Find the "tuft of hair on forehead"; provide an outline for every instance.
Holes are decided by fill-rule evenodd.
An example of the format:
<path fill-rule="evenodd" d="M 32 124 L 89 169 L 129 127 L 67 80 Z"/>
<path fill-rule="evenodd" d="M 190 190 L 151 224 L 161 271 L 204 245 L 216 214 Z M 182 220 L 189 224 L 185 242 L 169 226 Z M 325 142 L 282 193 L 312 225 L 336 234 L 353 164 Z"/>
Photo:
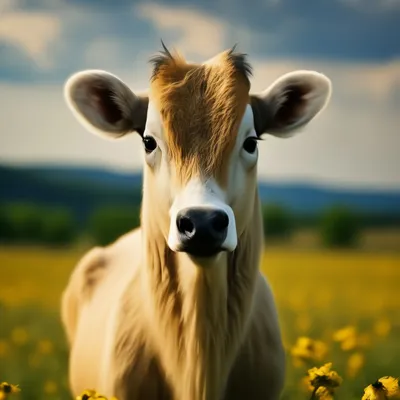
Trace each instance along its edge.
<path fill-rule="evenodd" d="M 167 67 L 171 67 L 173 65 L 180 64 L 184 64 L 185 62 L 182 56 L 175 50 L 175 55 L 172 55 L 165 45 L 161 39 L 161 42 L 163 49 L 157 54 L 150 58 L 150 63 L 153 64 L 153 69 L 151 77 L 151 81 L 154 81 L 162 70 L 163 70 Z"/>
<path fill-rule="evenodd" d="M 181 69 L 185 70 L 185 64 L 188 68 L 189 65 L 184 58 L 176 49 L 172 55 L 161 39 L 161 42 L 163 49 L 157 54 L 150 58 L 150 61 L 153 65 L 153 69 L 151 77 L 151 81 L 155 80 L 160 72 L 161 71 L 169 67 L 176 67 L 176 69 Z M 231 64 L 235 68 L 237 72 L 242 73 L 248 80 L 252 75 L 252 67 L 247 60 L 247 54 L 243 53 L 235 52 L 237 45 L 236 44 L 230 49 L 221 54 L 226 55 L 226 61 Z M 209 63 L 222 56 L 220 54 L 209 61 Z"/>
<path fill-rule="evenodd" d="M 235 52 L 236 46 L 217 55 L 203 64 L 188 63 L 181 54 L 176 51 L 172 54 L 162 42 L 163 50 L 151 59 L 153 70 L 151 81 L 151 96 L 162 117 L 170 156 L 174 161 L 181 179 L 186 182 L 194 174 L 218 177 L 221 182 L 226 180 L 227 165 L 230 153 L 234 146 L 239 126 L 249 100 L 250 80 L 252 69 L 244 54 Z"/>
<path fill-rule="evenodd" d="M 252 67 L 248 61 L 247 60 L 247 55 L 248 54 L 235 52 L 237 45 L 236 43 L 227 53 L 227 56 L 229 60 L 236 69 L 238 71 L 239 71 L 245 76 L 246 76 L 249 80 L 252 75 Z"/>

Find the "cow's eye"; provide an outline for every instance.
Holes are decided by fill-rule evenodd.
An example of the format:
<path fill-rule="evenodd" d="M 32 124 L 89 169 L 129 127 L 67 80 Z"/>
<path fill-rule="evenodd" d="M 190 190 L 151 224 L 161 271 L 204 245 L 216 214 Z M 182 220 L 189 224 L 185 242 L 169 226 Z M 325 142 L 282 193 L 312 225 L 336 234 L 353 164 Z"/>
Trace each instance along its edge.
<path fill-rule="evenodd" d="M 155 139 L 153 137 L 149 136 L 145 136 L 143 139 L 143 143 L 145 148 L 146 153 L 148 153 L 148 154 L 154 151 L 157 147 L 157 143 Z"/>
<path fill-rule="evenodd" d="M 252 154 L 256 151 L 257 147 L 257 139 L 253 137 L 249 137 L 244 141 L 243 145 L 243 149 L 247 152 L 251 154 Z"/>

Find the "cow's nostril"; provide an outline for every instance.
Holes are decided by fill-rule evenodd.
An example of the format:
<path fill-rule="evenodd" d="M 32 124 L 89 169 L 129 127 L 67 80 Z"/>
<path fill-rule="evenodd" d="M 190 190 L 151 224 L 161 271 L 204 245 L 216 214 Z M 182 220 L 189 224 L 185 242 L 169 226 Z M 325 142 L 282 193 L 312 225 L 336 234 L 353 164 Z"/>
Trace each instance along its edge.
<path fill-rule="evenodd" d="M 189 217 L 187 217 L 183 216 L 179 218 L 177 222 L 177 225 L 179 232 L 185 234 L 189 236 L 194 234 L 195 230 L 195 227 L 193 223 Z"/>
<path fill-rule="evenodd" d="M 217 232 L 222 232 L 228 227 L 229 223 L 229 219 L 228 215 L 224 212 L 217 211 L 219 212 L 215 212 L 212 218 L 212 225 L 213 229 Z"/>

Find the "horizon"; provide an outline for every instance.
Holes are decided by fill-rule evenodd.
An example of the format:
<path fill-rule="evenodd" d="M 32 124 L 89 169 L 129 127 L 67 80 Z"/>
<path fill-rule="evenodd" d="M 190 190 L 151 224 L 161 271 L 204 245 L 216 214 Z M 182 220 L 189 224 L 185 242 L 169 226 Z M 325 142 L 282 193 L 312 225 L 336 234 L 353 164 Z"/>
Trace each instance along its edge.
<path fill-rule="evenodd" d="M 258 176 L 258 184 L 267 185 L 272 185 L 286 187 L 299 187 L 311 189 L 322 190 L 360 194 L 382 193 L 390 195 L 400 195 L 400 188 L 386 187 L 382 187 L 363 185 L 354 186 L 353 184 L 343 183 L 328 182 L 316 179 L 314 180 L 307 177 L 303 179 L 294 179 L 286 178 L 280 179 L 272 177 L 264 178 Z M 45 169 L 57 168 L 65 170 L 87 170 L 124 176 L 141 176 L 143 171 L 140 169 L 131 170 L 102 164 L 87 164 L 65 163 L 42 162 L 24 163 L 9 163 L 0 161 L 0 167 L 28 169 L 32 168 Z"/>

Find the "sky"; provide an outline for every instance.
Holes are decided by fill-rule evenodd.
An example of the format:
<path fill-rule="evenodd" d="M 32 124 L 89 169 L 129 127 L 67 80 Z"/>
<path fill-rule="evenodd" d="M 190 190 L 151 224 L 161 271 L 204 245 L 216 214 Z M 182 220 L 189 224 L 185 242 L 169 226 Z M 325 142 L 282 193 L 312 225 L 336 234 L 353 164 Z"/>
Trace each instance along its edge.
<path fill-rule="evenodd" d="M 269 136 L 260 144 L 259 175 L 261 179 L 275 181 L 307 181 L 339 186 L 400 189 L 400 0 L 201 0 L 134 1 L 110 0 L 0 0 L 0 163 L 22 164 L 51 162 L 64 164 L 93 165 L 122 170 L 139 170 L 142 165 L 139 136 L 134 134 L 110 143 L 85 131 L 67 109 L 63 96 L 63 85 L 71 74 L 80 70 L 94 68 L 112 72 L 128 83 L 133 90 L 147 89 L 151 70 L 148 59 L 161 48 L 160 38 L 171 48 L 176 47 L 191 61 L 202 62 L 237 43 L 237 50 L 246 53 L 253 67 L 252 92 L 262 91 L 283 73 L 300 69 L 311 69 L 325 74 L 332 80 L 333 92 L 329 106 L 300 133 L 289 139 L 280 139 Z"/>

